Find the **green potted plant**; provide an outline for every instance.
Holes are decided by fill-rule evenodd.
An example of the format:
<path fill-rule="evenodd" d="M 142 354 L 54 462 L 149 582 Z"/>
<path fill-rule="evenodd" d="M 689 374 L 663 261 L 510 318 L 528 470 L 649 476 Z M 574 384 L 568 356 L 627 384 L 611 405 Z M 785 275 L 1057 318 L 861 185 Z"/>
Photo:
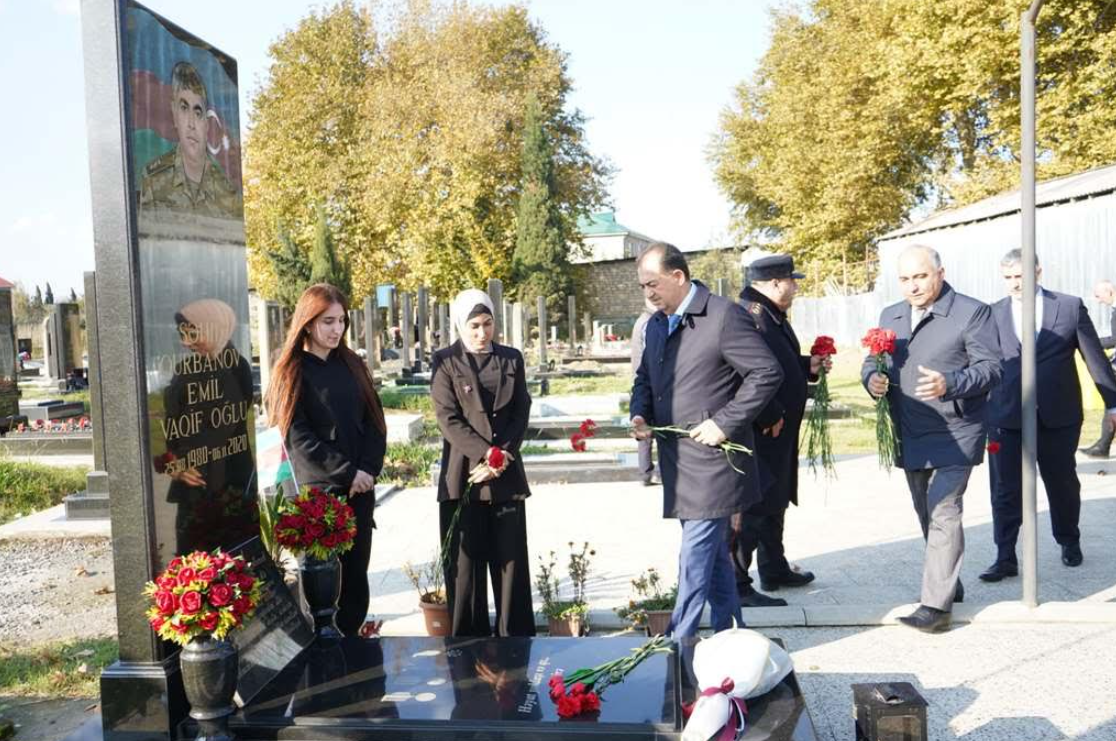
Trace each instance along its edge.
<path fill-rule="evenodd" d="M 574 550 L 574 542 L 569 542 L 570 553 L 567 565 L 568 574 L 573 590 L 572 598 L 563 600 L 559 580 L 555 573 L 557 557 L 554 551 L 550 551 L 548 560 L 539 556 L 539 568 L 536 578 L 536 588 L 542 600 L 541 613 L 547 617 L 550 636 L 569 637 L 587 635 L 589 631 L 588 612 L 589 608 L 586 596 L 586 584 L 590 569 L 590 558 L 596 554 L 585 542 L 580 550 Z"/>
<path fill-rule="evenodd" d="M 423 612 L 427 633 L 431 636 L 449 636 L 452 627 L 449 615 L 447 600 L 440 558 L 435 557 L 430 561 L 418 567 L 414 566 L 409 560 L 403 566 L 404 575 L 409 579 L 419 595 L 420 600 L 419 605 Z"/>
<path fill-rule="evenodd" d="M 631 581 L 635 594 L 627 606 L 616 610 L 619 617 L 630 622 L 635 627 L 643 626 L 650 636 L 661 635 L 666 633 L 677 596 L 678 588 L 676 584 L 664 592 L 662 578 L 655 568 L 651 567 L 637 578 Z"/>

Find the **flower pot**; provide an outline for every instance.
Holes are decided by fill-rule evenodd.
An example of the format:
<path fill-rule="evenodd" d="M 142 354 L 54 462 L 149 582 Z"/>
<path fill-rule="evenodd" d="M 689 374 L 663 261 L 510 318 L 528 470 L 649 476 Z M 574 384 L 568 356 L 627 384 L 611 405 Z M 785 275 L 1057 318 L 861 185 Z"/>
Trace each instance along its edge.
<path fill-rule="evenodd" d="M 649 636 L 665 635 L 668 629 L 673 610 L 649 610 L 646 612 L 647 618 L 646 630 Z"/>
<path fill-rule="evenodd" d="M 583 631 L 587 626 L 582 614 L 560 618 L 548 617 L 548 631 L 550 636 L 555 637 L 577 637 L 582 635 Z"/>
<path fill-rule="evenodd" d="M 341 634 L 336 625 L 337 604 L 341 589 L 341 569 L 339 559 L 335 556 L 323 561 L 306 555 L 300 565 L 300 578 L 303 594 L 314 622 L 315 639 L 333 639 L 340 638 Z"/>
<path fill-rule="evenodd" d="M 420 601 L 420 606 L 423 612 L 426 627 L 427 635 L 437 637 L 450 636 L 452 626 L 447 603 L 436 603 Z"/>
<path fill-rule="evenodd" d="M 191 640 L 180 652 L 179 660 L 185 693 L 191 709 L 189 715 L 198 722 L 197 741 L 231 741 L 234 737 L 228 732 L 228 719 L 235 711 L 233 700 L 237 685 L 238 673 L 238 651 L 231 642 L 215 639 L 207 635 Z"/>

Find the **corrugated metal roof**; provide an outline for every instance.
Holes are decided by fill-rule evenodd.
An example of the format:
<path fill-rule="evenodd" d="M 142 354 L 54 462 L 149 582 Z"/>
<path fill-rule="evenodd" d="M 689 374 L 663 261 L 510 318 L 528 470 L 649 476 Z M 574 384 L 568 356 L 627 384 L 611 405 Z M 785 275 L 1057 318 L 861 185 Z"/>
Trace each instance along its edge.
<path fill-rule="evenodd" d="M 943 210 L 935 213 L 920 222 L 892 231 L 880 238 L 880 242 L 906 236 L 1000 217 L 1019 212 L 1021 208 L 1021 189 L 1014 189 L 959 208 Z M 1036 186 L 1036 204 L 1040 207 L 1107 194 L 1116 191 L 1116 164 L 1042 182 Z"/>

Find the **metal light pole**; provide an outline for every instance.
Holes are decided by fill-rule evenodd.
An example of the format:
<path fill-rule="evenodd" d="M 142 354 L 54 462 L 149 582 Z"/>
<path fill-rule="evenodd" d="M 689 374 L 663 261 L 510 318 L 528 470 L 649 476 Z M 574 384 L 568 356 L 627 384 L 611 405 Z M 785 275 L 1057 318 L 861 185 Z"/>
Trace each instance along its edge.
<path fill-rule="evenodd" d="M 1029 9 L 1021 15 L 1021 45 L 1022 211 L 1022 266 L 1023 276 L 1021 381 L 1022 391 L 1022 474 L 1023 550 L 1022 569 L 1023 603 L 1031 608 L 1038 605 L 1036 476 L 1037 430 L 1035 326 L 1036 158 L 1036 20 L 1045 0 L 1033 0 Z"/>

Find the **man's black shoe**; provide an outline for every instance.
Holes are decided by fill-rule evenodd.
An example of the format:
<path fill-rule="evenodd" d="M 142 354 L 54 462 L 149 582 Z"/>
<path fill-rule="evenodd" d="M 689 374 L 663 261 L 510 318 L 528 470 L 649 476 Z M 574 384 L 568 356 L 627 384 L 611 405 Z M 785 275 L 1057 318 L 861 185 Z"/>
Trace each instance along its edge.
<path fill-rule="evenodd" d="M 954 603 L 964 603 L 965 592 L 964 587 L 961 581 L 959 579 L 955 590 Z"/>
<path fill-rule="evenodd" d="M 1105 459 L 1109 457 L 1110 449 L 1108 446 L 1101 446 L 1100 443 L 1096 443 L 1091 446 L 1079 449 L 1081 453 L 1091 458 L 1098 458 Z"/>
<path fill-rule="evenodd" d="M 923 605 L 920 605 L 911 615 L 897 619 L 901 624 L 929 633 L 933 633 L 947 631 L 951 624 L 951 613 Z"/>
<path fill-rule="evenodd" d="M 1018 576 L 1018 568 L 1017 564 L 1003 561 L 996 561 L 987 569 L 979 575 L 979 579 L 985 582 L 999 582 L 1005 578 Z"/>
<path fill-rule="evenodd" d="M 789 570 L 783 574 L 772 577 L 765 577 L 761 576 L 761 588 L 765 591 L 775 591 L 782 587 L 800 587 L 810 583 L 815 580 L 815 575 L 809 571 L 799 571 Z"/>
<path fill-rule="evenodd" d="M 662 484 L 661 477 L 657 474 L 651 474 L 643 477 L 643 485 L 647 487 L 653 486 L 657 486 Z"/>
<path fill-rule="evenodd" d="M 1083 561 L 1083 555 L 1079 543 L 1073 543 L 1062 546 L 1062 563 L 1068 567 L 1076 567 L 1081 565 Z"/>
<path fill-rule="evenodd" d="M 788 605 L 785 599 L 774 598 L 757 591 L 753 588 L 749 587 L 747 588 L 738 588 L 740 595 L 739 602 L 742 607 L 779 607 Z"/>

